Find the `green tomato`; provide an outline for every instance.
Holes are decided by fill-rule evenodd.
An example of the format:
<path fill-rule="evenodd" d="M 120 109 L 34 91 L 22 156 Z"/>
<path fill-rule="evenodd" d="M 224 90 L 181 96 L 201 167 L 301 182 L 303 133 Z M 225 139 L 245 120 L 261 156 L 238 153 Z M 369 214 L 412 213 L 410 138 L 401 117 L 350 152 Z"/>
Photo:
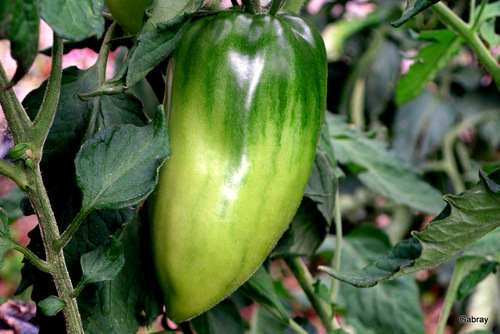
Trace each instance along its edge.
<path fill-rule="evenodd" d="M 113 17 L 117 22 L 123 29 L 125 31 L 131 34 L 137 34 L 141 30 L 143 21 L 143 17 L 145 9 L 152 3 L 152 0 L 105 0 L 106 7 L 108 8 Z"/>
<path fill-rule="evenodd" d="M 190 25 L 170 60 L 167 72 L 166 108 L 172 152 L 172 156 L 161 169 L 159 183 L 149 204 L 153 253 L 157 276 L 164 293 L 167 316 L 177 322 L 183 322 L 214 306 L 245 282 L 267 257 L 293 217 L 301 201 L 310 172 L 325 112 L 327 67 L 324 43 L 318 31 L 303 19 L 293 14 L 255 15 L 238 12 L 225 12 L 201 18 Z"/>

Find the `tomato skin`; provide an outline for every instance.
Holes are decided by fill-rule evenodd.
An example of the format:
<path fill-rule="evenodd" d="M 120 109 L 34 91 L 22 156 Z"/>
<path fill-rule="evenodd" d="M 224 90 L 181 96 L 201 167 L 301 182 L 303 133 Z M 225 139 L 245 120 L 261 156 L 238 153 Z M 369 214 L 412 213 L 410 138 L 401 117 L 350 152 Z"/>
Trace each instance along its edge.
<path fill-rule="evenodd" d="M 293 14 L 255 15 L 238 12 L 225 12 L 197 20 L 188 29 L 169 62 L 166 107 L 172 155 L 161 169 L 159 182 L 149 204 L 153 253 L 157 276 L 164 293 L 167 316 L 176 322 L 183 322 L 205 311 L 223 299 L 245 282 L 266 258 L 292 219 L 301 201 L 309 175 L 324 117 L 326 98 L 326 55 L 323 41 L 318 31 L 303 19 Z"/>
<path fill-rule="evenodd" d="M 142 27 L 143 19 L 143 15 L 146 8 L 149 7 L 153 0 L 104 0 L 106 6 L 117 22 L 126 32 L 133 35 L 139 33 Z"/>

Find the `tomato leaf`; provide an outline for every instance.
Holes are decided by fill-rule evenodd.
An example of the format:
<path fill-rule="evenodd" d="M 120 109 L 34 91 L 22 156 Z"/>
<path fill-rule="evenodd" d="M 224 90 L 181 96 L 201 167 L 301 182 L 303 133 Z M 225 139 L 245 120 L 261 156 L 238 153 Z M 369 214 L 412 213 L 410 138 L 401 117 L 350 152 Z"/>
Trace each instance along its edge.
<path fill-rule="evenodd" d="M 359 289 L 345 283 L 340 283 L 339 297 L 336 301 L 338 308 L 346 309 L 344 319 L 346 324 L 356 328 L 358 333 L 424 333 L 424 317 L 419 302 L 419 291 L 414 277 L 404 277 L 404 278 L 388 282 L 382 282 L 376 286 L 368 289 Z M 344 237 L 342 244 L 341 262 L 342 270 L 356 270 L 364 267 L 384 254 L 391 246 L 389 239 L 382 231 L 373 227 L 358 227 Z M 322 252 L 326 252 L 327 248 L 332 254 L 335 246 L 335 238 L 331 236 L 322 248 Z"/>
<path fill-rule="evenodd" d="M 383 256 L 362 269 L 351 271 L 339 271 L 332 268 L 322 267 L 326 272 L 340 280 L 358 287 L 368 287 L 376 285 L 379 281 L 392 279 L 438 265 L 500 226 L 500 212 L 498 208 L 500 201 L 500 193 L 495 192 L 496 187 L 500 184 L 500 169 L 488 175 L 489 184 L 482 178 L 474 188 L 458 196 L 447 195 L 443 198 L 447 205 L 440 215 L 433 220 L 422 232 L 413 232 L 413 237 L 399 243 Z"/>
<path fill-rule="evenodd" d="M 60 311 L 66 307 L 66 302 L 60 298 L 53 295 L 52 295 L 37 303 L 37 305 L 41 310 L 43 314 L 50 317 L 54 316 Z"/>
<path fill-rule="evenodd" d="M 117 209 L 137 204 L 152 192 L 158 180 L 158 170 L 170 153 L 170 149 L 166 127 L 164 112 L 160 106 L 153 122 L 143 128 L 132 125 L 115 126 L 98 134 L 83 145 L 75 161 L 77 180 L 79 186 L 82 191 L 82 210 L 89 211 L 97 209 Z"/>
<path fill-rule="evenodd" d="M 225 333 L 243 334 L 244 332 L 243 321 L 234 302 L 230 299 L 225 299 L 214 307 L 206 312 L 203 313 L 199 316 L 191 320 L 191 324 L 196 333 L 201 334 L 212 334 Z"/>
<path fill-rule="evenodd" d="M 9 229 L 8 221 L 8 217 L 6 213 L 3 209 L 0 209 L 0 268 L 3 267 L 7 253 L 10 250 L 16 245 L 12 238 Z"/>
<path fill-rule="evenodd" d="M 404 12 L 401 18 L 391 24 L 397 28 L 401 26 L 408 21 L 413 17 L 417 15 L 434 4 L 441 0 L 407 0 L 407 4 Z"/>
<path fill-rule="evenodd" d="M 101 0 L 97 1 L 89 0 L 52 0 L 50 1 L 41 1 L 41 16 L 59 36 L 72 41 L 81 41 L 95 34 L 99 38 L 104 33 L 104 21 L 102 14 L 104 2 Z"/>
<path fill-rule="evenodd" d="M 38 0 L 24 0 L 20 1 L 0 0 L 0 40 L 5 38 L 11 41 L 11 52 L 12 56 L 16 61 L 18 66 L 12 80 L 13 84 L 17 83 L 29 70 L 36 57 L 37 53 L 39 37 L 39 26 L 40 22 L 39 11 L 39 4 Z"/>
<path fill-rule="evenodd" d="M 388 150 L 385 144 L 374 139 L 370 139 L 356 128 L 351 126 L 340 117 L 329 113 L 326 118 L 330 128 L 330 135 L 338 163 L 349 168 L 353 174 L 357 172 L 357 176 L 364 185 L 383 196 L 396 202 L 432 214 L 438 214 L 444 206 L 441 200 L 441 194 L 421 179 L 416 172 L 409 167 L 397 156 Z"/>
<path fill-rule="evenodd" d="M 497 267 L 499 263 L 495 261 L 488 261 L 485 259 L 481 259 L 484 261 L 476 261 L 482 264 L 479 268 L 470 272 L 468 276 L 463 279 L 458 288 L 457 295 L 457 301 L 462 299 L 471 293 L 474 288 L 491 273 L 496 271 Z"/>
<path fill-rule="evenodd" d="M 114 238 L 111 238 L 111 242 L 105 245 L 100 246 L 94 250 L 81 256 L 80 260 L 83 274 L 82 275 L 82 281 L 84 285 L 107 280 L 113 280 L 119 272 L 123 266 L 125 261 L 122 244 Z"/>
<path fill-rule="evenodd" d="M 463 42 L 455 33 L 449 30 L 442 30 L 438 31 L 429 31 L 420 33 L 420 39 L 431 42 L 423 46 L 416 58 L 414 63 L 410 66 L 408 71 L 399 79 L 396 89 L 396 103 L 400 105 L 409 101 L 420 95 L 427 87 L 429 83 L 433 81 L 441 70 L 448 66 L 450 60 L 458 51 Z"/>
<path fill-rule="evenodd" d="M 272 279 L 268 272 L 261 266 L 240 289 L 240 291 L 263 307 L 268 310 L 273 310 L 277 317 L 284 323 L 289 323 L 290 318 L 287 311 L 281 302 L 274 288 Z"/>
<path fill-rule="evenodd" d="M 126 77 L 126 85 L 132 87 L 149 73 L 155 67 L 168 57 L 173 51 L 181 39 L 188 27 L 194 15 L 193 13 L 188 13 L 174 18 L 168 21 L 158 23 L 156 29 L 152 31 L 146 32 L 140 35 L 130 53 L 130 59 L 128 62 L 128 71 Z M 199 5 L 202 5 L 200 0 Z"/>

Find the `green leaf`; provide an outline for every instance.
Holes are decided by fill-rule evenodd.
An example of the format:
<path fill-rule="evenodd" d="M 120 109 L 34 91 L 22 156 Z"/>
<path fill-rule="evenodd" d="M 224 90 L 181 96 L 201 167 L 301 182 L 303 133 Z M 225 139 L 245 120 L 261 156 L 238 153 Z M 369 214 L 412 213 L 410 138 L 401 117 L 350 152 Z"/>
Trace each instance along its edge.
<path fill-rule="evenodd" d="M 486 257 L 487 256 L 491 256 L 495 255 L 500 254 L 500 243 L 497 241 L 500 240 L 500 229 L 497 228 L 471 245 L 464 253 L 464 255 L 473 255 Z"/>
<path fill-rule="evenodd" d="M 484 22 L 489 20 L 500 16 L 500 2 L 498 1 L 490 1 L 484 6 L 484 10 L 480 13 L 479 9 L 481 5 L 480 3 L 476 8 L 476 16 L 480 14 L 481 14 L 481 16 L 478 22 L 479 25 L 482 25 Z"/>
<path fill-rule="evenodd" d="M 11 42 L 11 55 L 16 61 L 18 66 L 12 80 L 13 84 L 17 83 L 29 70 L 38 52 L 39 30 L 40 19 L 39 16 L 39 0 L 33 0 L 13 1 L 11 0 L 0 0 L 0 40 L 6 38 Z"/>
<path fill-rule="evenodd" d="M 157 285 L 154 273 L 154 268 L 149 247 L 149 230 L 147 226 L 142 225 L 136 217 L 121 230 L 117 232 L 117 238 L 123 246 L 125 263 L 120 271 L 113 281 L 107 281 L 97 284 L 87 286 L 78 297 L 78 302 L 86 334 L 114 333 L 137 333 L 139 326 L 147 326 L 162 313 L 162 294 Z M 140 315 L 144 309 L 144 316 Z"/>
<path fill-rule="evenodd" d="M 495 261 L 486 261 L 484 258 L 483 261 L 478 269 L 472 271 L 463 279 L 458 288 L 457 295 L 457 300 L 460 300 L 467 296 L 475 287 L 491 273 L 495 271 L 499 263 Z"/>
<path fill-rule="evenodd" d="M 50 317 L 54 316 L 60 311 L 66 307 L 66 302 L 58 297 L 52 295 L 45 299 L 37 303 L 37 305 L 41 310 L 43 314 Z"/>
<path fill-rule="evenodd" d="M 100 246 L 94 250 L 83 255 L 80 260 L 82 269 L 82 281 L 86 284 L 94 283 L 107 280 L 113 280 L 119 272 L 123 266 L 125 261 L 122 244 L 114 238 L 111 238 L 111 242 L 108 244 Z"/>
<path fill-rule="evenodd" d="M 192 327 L 197 334 L 213 334 L 226 333 L 243 334 L 244 332 L 243 321 L 235 304 L 231 299 L 225 299 L 214 307 L 197 317 L 191 320 Z"/>
<path fill-rule="evenodd" d="M 102 14 L 104 4 L 104 0 L 41 0 L 41 15 L 43 19 L 59 36 L 72 41 L 81 41 L 93 35 L 97 35 L 98 39 L 101 37 L 104 31 L 104 21 Z"/>
<path fill-rule="evenodd" d="M 402 15 L 401 18 L 391 24 L 397 28 L 399 27 L 408 21 L 413 17 L 417 15 L 429 7 L 441 0 L 407 0 L 407 4 L 405 10 Z"/>
<path fill-rule="evenodd" d="M 172 1 L 158 1 L 156 5 L 152 11 L 150 15 L 151 15 L 147 22 L 148 28 L 156 27 L 159 24 L 173 19 L 186 13 L 192 13 L 197 11 L 200 6 L 200 0 L 176 0 Z"/>
<path fill-rule="evenodd" d="M 269 310 L 274 310 L 278 316 L 279 320 L 285 323 L 288 323 L 290 318 L 287 311 L 280 301 L 280 300 L 275 290 L 272 279 L 266 270 L 261 266 L 240 289 L 245 295 L 258 303 L 263 307 Z"/>
<path fill-rule="evenodd" d="M 358 333 L 424 333 L 424 318 L 419 301 L 419 293 L 415 277 L 406 277 L 388 282 L 382 282 L 376 286 L 368 289 L 357 288 L 341 282 L 338 302 L 339 306 L 346 309 L 345 320 L 346 324 L 356 328 Z M 343 270 L 355 270 L 360 269 L 384 254 L 390 247 L 390 242 L 387 236 L 381 231 L 373 227 L 361 227 L 355 229 L 345 236 L 342 245 L 341 265 Z M 331 245 L 333 251 L 334 244 Z"/>
<path fill-rule="evenodd" d="M 398 107 L 396 113 L 393 126 L 394 130 L 393 142 L 393 146 L 398 155 L 405 159 L 405 161 L 412 165 L 416 165 L 425 161 L 427 157 L 441 147 L 444 137 L 448 131 L 453 125 L 456 119 L 456 112 L 454 108 L 455 100 L 443 100 L 438 95 L 426 90 L 416 98 Z"/>
<path fill-rule="evenodd" d="M 10 224 L 15 221 L 19 218 L 23 216 L 23 214 L 20 208 L 20 204 L 21 200 L 26 196 L 18 187 L 15 187 L 10 190 L 10 192 L 4 196 L 0 198 L 0 206 L 6 213 L 8 217 L 8 223 Z"/>
<path fill-rule="evenodd" d="M 500 226 L 500 194 L 492 192 L 482 179 L 474 188 L 458 196 L 446 195 L 443 199 L 448 203 L 444 210 L 421 232 L 414 232 L 412 238 L 400 242 L 385 255 L 362 269 L 354 271 L 338 271 L 331 268 L 322 267 L 328 273 L 340 280 L 359 287 L 368 287 L 376 285 L 379 281 L 392 279 L 438 265 Z M 500 169 L 487 176 L 491 181 L 498 185 L 500 180 Z"/>
<path fill-rule="evenodd" d="M 278 242 L 271 255 L 274 259 L 292 255 L 297 256 L 308 256 L 313 255 L 318 247 L 320 246 L 328 232 L 329 226 L 322 215 L 317 208 L 317 204 L 308 198 L 304 198 L 290 225 Z"/>
<path fill-rule="evenodd" d="M 490 47 L 491 48 L 499 44 L 500 42 L 500 35 L 495 32 L 495 20 L 489 20 L 482 24 L 480 28 L 481 37 L 487 42 Z"/>
<path fill-rule="evenodd" d="M 75 161 L 77 181 L 83 195 L 82 204 L 82 210 L 89 211 L 97 209 L 117 209 L 136 204 L 147 197 L 153 190 L 158 180 L 158 170 L 170 153 L 170 147 L 166 127 L 164 112 L 160 106 L 157 112 L 155 120 L 145 127 L 138 127 L 131 125 L 116 126 L 99 133 L 83 145 Z"/>
<path fill-rule="evenodd" d="M 428 213 L 435 214 L 439 213 L 443 207 L 441 196 L 437 191 L 424 181 L 398 157 L 387 150 L 386 145 L 378 141 L 368 138 L 360 132 L 357 128 L 351 127 L 341 117 L 328 113 L 326 119 L 329 125 L 331 138 L 335 151 L 336 157 L 339 163 L 350 168 L 352 172 L 358 172 L 357 176 L 362 183 L 370 189 L 391 200 Z M 353 170 L 352 166 L 357 166 Z"/>
<path fill-rule="evenodd" d="M 0 268 L 4 266 L 6 256 L 8 251 L 15 247 L 15 243 L 11 236 L 9 229 L 8 221 L 8 217 L 6 213 L 3 209 L 0 209 Z"/>
<path fill-rule="evenodd" d="M 420 34 L 420 40 L 432 41 L 423 47 L 416 57 L 415 62 L 410 67 L 408 71 L 399 80 L 396 89 L 396 103 L 400 105 L 409 101 L 417 97 L 427 88 L 428 84 L 435 79 L 440 71 L 446 67 L 453 56 L 458 52 L 459 48 L 462 44 L 462 40 L 450 30 L 441 30 L 439 31 L 428 31 Z"/>
<path fill-rule="evenodd" d="M 139 36 L 136 43 L 130 53 L 130 59 L 128 63 L 128 70 L 126 78 L 126 83 L 128 87 L 132 87 L 147 75 L 152 69 L 158 65 L 170 55 L 179 41 L 180 41 L 191 21 L 193 14 L 189 13 L 175 18 L 166 22 L 158 23 L 155 30 L 144 33 Z"/>

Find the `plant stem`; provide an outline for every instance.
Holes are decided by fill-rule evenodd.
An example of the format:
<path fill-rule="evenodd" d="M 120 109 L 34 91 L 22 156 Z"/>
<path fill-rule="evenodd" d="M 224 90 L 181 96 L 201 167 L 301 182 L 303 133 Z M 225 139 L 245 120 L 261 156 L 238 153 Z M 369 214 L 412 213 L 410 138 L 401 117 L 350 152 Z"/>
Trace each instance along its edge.
<path fill-rule="evenodd" d="M 478 13 L 477 14 L 473 19 L 473 23 L 471 29 L 472 32 L 476 32 L 477 31 L 477 27 L 479 23 L 483 12 L 487 2 L 489 1 L 487 0 L 483 0 L 481 4 L 481 6 Z"/>
<path fill-rule="evenodd" d="M 313 286 L 314 282 L 313 278 L 300 257 L 290 257 L 285 259 L 288 266 L 306 295 L 321 321 L 327 332 L 334 331 L 337 326 L 335 326 L 331 307 L 325 302 L 321 300 L 315 295 Z"/>
<path fill-rule="evenodd" d="M 58 249 L 62 249 L 69 241 L 77 230 L 80 225 L 85 218 L 91 212 L 89 212 L 85 210 L 81 210 L 77 215 L 56 242 L 56 248 Z"/>
<path fill-rule="evenodd" d="M 65 301 L 67 306 L 63 310 L 68 333 L 75 334 L 84 333 L 82 323 L 77 304 L 76 298 L 72 297 L 73 289 L 72 283 L 67 268 L 62 249 L 56 248 L 56 242 L 59 237 L 59 230 L 41 177 L 41 173 L 38 162 L 36 163 L 33 170 L 29 170 L 27 174 L 29 185 L 27 192 L 26 192 L 37 215 L 42 238 L 47 258 L 47 262 L 51 265 L 51 272 L 59 298 Z"/>
<path fill-rule="evenodd" d="M 340 204 L 339 189 L 338 184 L 335 195 L 334 219 L 335 225 L 335 246 L 334 257 L 332 267 L 337 270 L 340 270 L 341 266 L 341 253 L 343 236 L 342 227 L 342 220 Z M 337 296 L 339 288 L 339 281 L 332 277 L 332 279 L 330 291 L 331 301 L 334 302 Z"/>
<path fill-rule="evenodd" d="M 76 298 L 81 292 L 85 286 L 86 285 L 84 281 L 85 280 L 81 280 L 76 287 L 71 295 L 72 297 Z"/>
<path fill-rule="evenodd" d="M 10 84 L 10 82 L 1 63 L 0 64 L 0 103 L 12 134 L 15 144 L 31 142 L 31 135 L 32 123 L 18 99 Z"/>
<path fill-rule="evenodd" d="M 464 39 L 476 54 L 479 60 L 490 74 L 498 87 L 500 87 L 500 66 L 481 40 L 479 38 L 477 34 L 472 31 L 470 26 L 466 23 L 444 4 L 442 2 L 438 2 L 431 7 L 437 15 L 459 35 Z"/>
<path fill-rule="evenodd" d="M 38 151 L 34 153 L 41 158 L 41 151 L 53 122 L 57 110 L 57 106 L 59 99 L 59 94 L 61 85 L 62 71 L 63 40 L 55 32 L 53 35 L 52 62 L 51 71 L 44 97 L 37 116 L 33 124 L 33 128 L 34 136 L 32 146 Z"/>
<path fill-rule="evenodd" d="M 13 249 L 16 250 L 21 253 L 38 269 L 42 271 L 47 273 L 51 273 L 52 268 L 51 267 L 47 262 L 42 260 L 30 250 L 27 248 L 16 242 Z"/>
<path fill-rule="evenodd" d="M 469 24 L 471 24 L 474 20 L 475 15 L 475 11 L 476 1 L 474 0 L 470 0 L 469 15 Z"/>
<path fill-rule="evenodd" d="M 108 29 L 103 39 L 96 63 L 97 68 L 98 78 L 96 85 L 98 87 L 105 83 L 106 75 L 106 71 L 108 56 L 111 46 L 110 42 L 113 36 L 114 30 L 116 26 L 116 21 L 114 21 Z M 88 139 L 92 137 L 96 131 L 96 124 L 97 116 L 99 112 L 100 108 L 100 97 L 95 97 L 93 101 L 93 105 L 92 110 L 86 131 L 82 142 L 84 142 Z M 99 126 L 97 126 L 97 131 L 99 131 Z"/>
<path fill-rule="evenodd" d="M 0 174 L 4 175 L 14 181 L 21 191 L 25 191 L 27 186 L 27 180 L 26 175 L 22 166 L 22 162 L 16 163 L 11 163 L 0 158 Z"/>

